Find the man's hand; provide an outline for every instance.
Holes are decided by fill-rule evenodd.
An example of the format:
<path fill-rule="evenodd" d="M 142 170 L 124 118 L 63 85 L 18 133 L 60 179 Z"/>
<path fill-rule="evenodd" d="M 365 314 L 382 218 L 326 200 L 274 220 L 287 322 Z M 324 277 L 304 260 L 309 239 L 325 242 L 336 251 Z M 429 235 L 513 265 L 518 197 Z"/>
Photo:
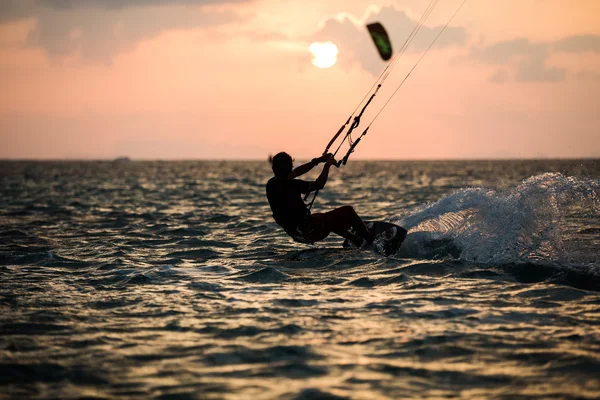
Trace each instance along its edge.
<path fill-rule="evenodd" d="M 331 153 L 325 153 L 327 154 L 323 154 L 321 157 L 314 159 L 319 163 L 325 162 L 327 161 L 332 158 L 333 158 L 333 154 Z"/>
<path fill-rule="evenodd" d="M 326 162 L 321 173 L 315 181 L 310 183 L 310 191 L 320 190 L 324 187 L 327 181 L 329 172 L 331 165 L 335 165 L 336 161 L 332 153 L 328 153 L 314 160 L 318 160 L 321 162 Z"/>
<path fill-rule="evenodd" d="M 328 154 L 329 158 L 325 161 L 325 165 L 328 166 L 334 165 L 337 162 L 332 154 Z"/>

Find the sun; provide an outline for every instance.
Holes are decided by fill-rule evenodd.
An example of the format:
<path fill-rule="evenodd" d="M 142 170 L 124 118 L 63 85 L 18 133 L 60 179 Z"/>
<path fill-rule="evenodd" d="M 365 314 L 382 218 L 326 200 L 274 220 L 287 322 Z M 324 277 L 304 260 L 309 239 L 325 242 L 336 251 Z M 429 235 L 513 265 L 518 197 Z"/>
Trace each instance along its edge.
<path fill-rule="evenodd" d="M 312 43 L 309 48 L 309 51 L 313 54 L 312 64 L 319 68 L 328 68 L 334 65 L 337 60 L 338 50 L 337 46 L 333 43 L 328 41 L 323 43 L 319 42 Z"/>

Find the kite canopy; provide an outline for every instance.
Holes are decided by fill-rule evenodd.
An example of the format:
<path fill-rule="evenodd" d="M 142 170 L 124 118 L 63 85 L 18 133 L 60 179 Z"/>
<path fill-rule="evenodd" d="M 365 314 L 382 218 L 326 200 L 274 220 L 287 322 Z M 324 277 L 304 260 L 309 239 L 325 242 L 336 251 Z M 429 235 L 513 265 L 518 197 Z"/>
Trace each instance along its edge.
<path fill-rule="evenodd" d="M 381 23 L 376 22 L 376 23 L 367 24 L 367 28 L 382 59 L 386 61 L 390 59 L 393 53 L 391 42 L 385 29 Z"/>

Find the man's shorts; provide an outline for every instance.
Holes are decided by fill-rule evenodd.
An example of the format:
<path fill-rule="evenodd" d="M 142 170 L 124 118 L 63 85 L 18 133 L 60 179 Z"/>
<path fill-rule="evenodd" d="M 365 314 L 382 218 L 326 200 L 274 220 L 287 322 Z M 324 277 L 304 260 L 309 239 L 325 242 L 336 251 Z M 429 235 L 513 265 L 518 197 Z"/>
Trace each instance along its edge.
<path fill-rule="evenodd" d="M 318 242 L 324 239 L 332 232 L 340 234 L 341 233 L 349 230 L 351 226 L 349 222 L 351 218 L 351 207 L 340 207 L 324 213 L 313 213 L 311 216 L 310 222 L 305 230 L 301 230 L 303 238 L 310 243 Z"/>

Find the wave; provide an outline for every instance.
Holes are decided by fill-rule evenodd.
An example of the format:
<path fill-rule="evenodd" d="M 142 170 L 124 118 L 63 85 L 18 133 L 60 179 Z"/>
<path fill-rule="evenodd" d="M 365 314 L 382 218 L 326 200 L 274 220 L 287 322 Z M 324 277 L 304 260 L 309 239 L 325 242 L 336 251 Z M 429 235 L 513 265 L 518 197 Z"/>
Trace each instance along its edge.
<path fill-rule="evenodd" d="M 410 257 L 434 258 L 449 257 L 483 264 L 546 263 L 586 267 L 600 272 L 600 261 L 597 256 L 598 252 L 589 249 L 599 245 L 598 226 L 589 226 L 582 230 L 572 230 L 570 221 L 576 218 L 578 224 L 598 225 L 600 214 L 600 180 L 575 178 L 556 173 L 545 173 L 525 180 L 519 185 L 511 189 L 497 190 L 482 188 L 467 188 L 458 190 L 436 202 L 424 205 L 411 210 L 405 214 L 394 217 L 391 221 L 408 229 L 409 233 L 399 255 Z"/>

